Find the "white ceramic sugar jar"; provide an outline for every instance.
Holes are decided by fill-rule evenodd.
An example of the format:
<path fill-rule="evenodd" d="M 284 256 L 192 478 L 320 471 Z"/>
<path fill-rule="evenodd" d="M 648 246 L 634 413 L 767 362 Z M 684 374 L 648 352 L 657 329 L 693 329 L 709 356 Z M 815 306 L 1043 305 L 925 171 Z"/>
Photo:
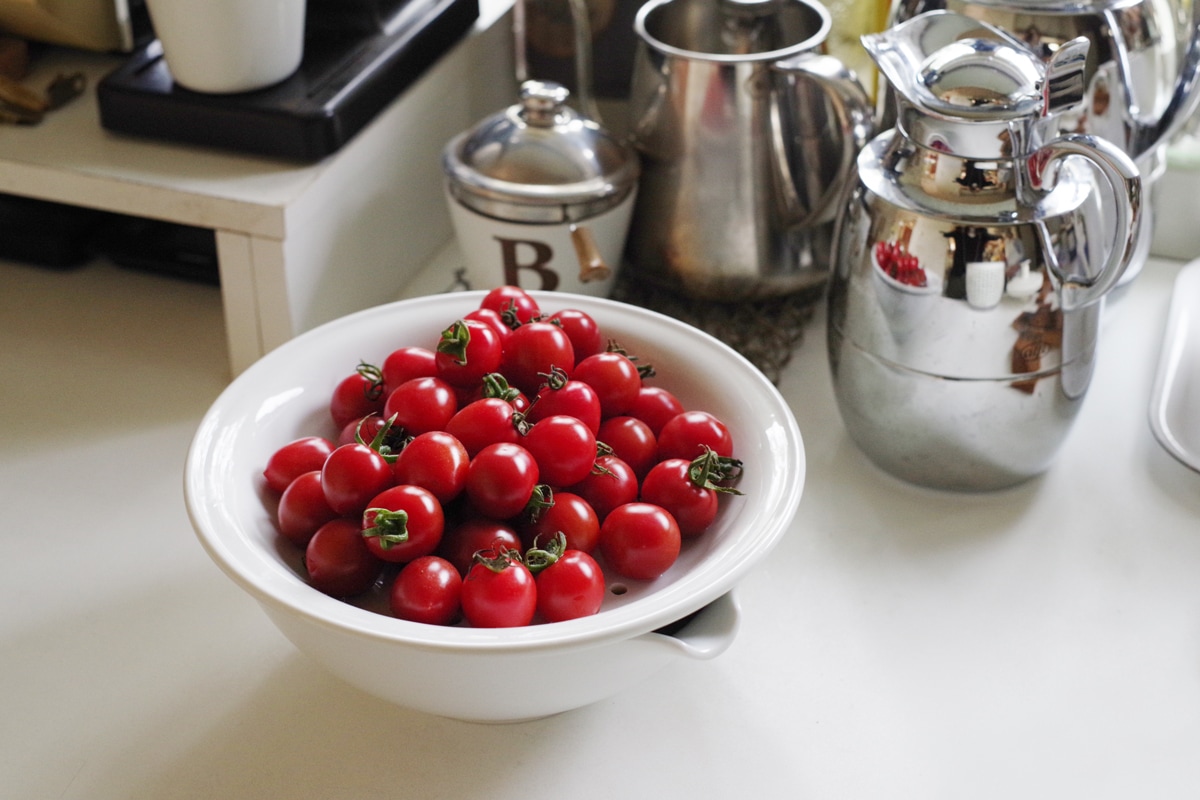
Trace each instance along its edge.
<path fill-rule="evenodd" d="M 640 162 L 629 144 L 612 136 L 595 121 L 566 106 L 569 91 L 553 82 L 527 81 L 521 87 L 520 102 L 492 116 L 451 140 L 442 152 L 446 194 L 456 236 L 467 266 L 466 277 L 472 288 L 490 288 L 507 283 L 528 289 L 565 291 L 607 297 L 616 281 L 636 193 Z"/>

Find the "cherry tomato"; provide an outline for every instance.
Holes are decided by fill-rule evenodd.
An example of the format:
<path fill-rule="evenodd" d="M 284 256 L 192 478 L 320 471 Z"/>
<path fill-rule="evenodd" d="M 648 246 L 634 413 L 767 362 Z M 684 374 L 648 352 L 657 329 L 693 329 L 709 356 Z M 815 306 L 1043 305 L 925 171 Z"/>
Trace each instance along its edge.
<path fill-rule="evenodd" d="M 535 423 L 547 417 L 557 415 L 565 415 L 577 418 L 585 424 L 594 435 L 598 433 L 601 421 L 601 410 L 599 398 L 595 390 L 588 384 L 581 381 L 568 379 L 559 379 L 559 375 L 555 375 L 538 392 L 527 413 L 527 420 Z"/>
<path fill-rule="evenodd" d="M 321 483 L 327 503 L 339 515 L 358 515 L 370 499 L 394 483 L 393 467 L 379 452 L 364 444 L 355 443 L 338 446 L 326 460 L 321 471 Z"/>
<path fill-rule="evenodd" d="M 461 596 L 462 611 L 469 624 L 476 627 L 487 628 L 524 626 L 532 622 L 537 606 L 536 586 L 532 574 L 520 560 L 507 552 L 485 556 L 481 553 L 463 581 Z"/>
<path fill-rule="evenodd" d="M 338 513 L 330 507 L 321 485 L 321 471 L 315 470 L 297 476 L 284 491 L 280 498 L 276 514 L 279 532 L 288 540 L 304 548 L 319 527 L 338 517 Z"/>
<path fill-rule="evenodd" d="M 493 289 L 486 294 L 481 301 L 479 307 L 492 310 L 501 315 L 508 327 L 514 329 L 519 325 L 523 325 L 541 314 L 539 304 L 529 293 L 519 287 L 510 285 L 503 285 Z"/>
<path fill-rule="evenodd" d="M 403 448 L 392 466 L 396 484 L 413 484 L 426 489 L 442 504 L 448 503 L 459 495 L 465 488 L 470 458 L 466 449 L 458 439 L 444 431 L 429 431 L 415 437 Z"/>
<path fill-rule="evenodd" d="M 537 573 L 535 580 L 537 592 L 537 612 L 548 622 L 563 621 L 593 615 L 599 611 L 605 595 L 605 584 L 603 572 L 595 560 L 587 553 L 577 550 L 567 549 L 551 564 Z"/>
<path fill-rule="evenodd" d="M 464 315 L 464 320 L 474 320 L 486 323 L 496 332 L 502 347 L 503 347 L 512 329 L 505 323 L 503 318 L 498 311 L 488 308 L 477 308 Z"/>
<path fill-rule="evenodd" d="M 604 351 L 606 342 L 600 327 L 594 318 L 579 309 L 561 309 L 549 317 L 548 321 L 561 327 L 571 340 L 577 362 L 590 355 Z"/>
<path fill-rule="evenodd" d="M 382 572 L 383 563 L 371 554 L 363 540 L 359 526 L 355 521 L 339 517 L 321 526 L 308 542 L 305 553 L 305 563 L 310 584 L 321 592 L 336 597 L 346 597 L 363 593 L 372 587 Z"/>
<path fill-rule="evenodd" d="M 561 328 L 548 322 L 535 321 L 523 325 L 513 331 L 506 344 L 501 371 L 510 384 L 530 396 L 535 395 L 553 368 L 558 367 L 569 377 L 576 361 L 570 338 Z"/>
<path fill-rule="evenodd" d="M 647 423 L 633 416 L 614 416 L 603 421 L 596 438 L 606 445 L 632 468 L 640 481 L 657 461 L 657 439 Z"/>
<path fill-rule="evenodd" d="M 733 450 L 733 440 L 728 428 L 716 417 L 708 412 L 694 410 L 680 413 L 665 424 L 658 435 L 658 459 L 682 458 L 690 461 L 703 453 L 706 446 L 722 457 L 731 457 Z"/>
<path fill-rule="evenodd" d="M 591 384 L 599 397 L 603 418 L 628 414 L 635 402 L 642 383 L 642 379 L 637 366 L 628 356 L 617 352 L 603 352 L 582 359 L 576 366 L 572 378 Z"/>
<path fill-rule="evenodd" d="M 631 415 L 643 420 L 651 429 L 656 437 L 667 421 L 685 410 L 684 406 L 673 393 L 661 387 L 648 385 L 643 385 L 639 390 L 637 398 L 629 411 Z"/>
<path fill-rule="evenodd" d="M 369 501 L 362 517 L 361 534 L 371 552 L 380 559 L 394 563 L 404 563 L 434 552 L 441 540 L 444 529 L 444 513 L 441 505 L 430 492 L 418 486 L 405 484 L 391 487 L 378 494 Z"/>
<path fill-rule="evenodd" d="M 669 512 L 658 506 L 643 502 L 631 502 L 618 507 L 608 514 L 601 526 L 599 546 L 602 553 L 615 572 L 627 578 L 638 580 L 651 580 L 663 574 L 676 560 L 681 549 L 681 534 L 676 522 Z"/>
<path fill-rule="evenodd" d="M 647 474 L 643 480 L 641 490 L 641 500 L 660 506 L 669 511 L 676 520 L 682 536 L 686 538 L 700 534 L 711 524 L 717 513 L 719 505 L 717 491 L 697 484 L 690 475 L 691 462 L 684 459 L 673 458 L 657 463 Z"/>
<path fill-rule="evenodd" d="M 334 444 L 324 437 L 316 436 L 307 436 L 295 440 L 279 448 L 268 460 L 263 472 L 267 487 L 276 492 L 283 492 L 292 481 L 302 473 L 320 469 L 328 455 L 334 450 Z"/>
<path fill-rule="evenodd" d="M 521 538 L 527 547 L 550 541 L 558 532 L 564 535 L 566 548 L 591 553 L 595 548 L 599 538 L 600 521 L 595 511 L 585 499 L 573 492 L 557 491 L 552 494 L 552 504 L 532 517 L 523 519 L 520 526 Z"/>
<path fill-rule="evenodd" d="M 461 442 L 472 458 L 487 445 L 503 442 L 516 443 L 520 437 L 513 418 L 514 410 L 512 405 L 506 401 L 496 398 L 484 398 L 472 402 L 460 409 L 446 424 L 445 430 Z"/>
<path fill-rule="evenodd" d="M 455 387 L 476 387 L 485 375 L 497 371 L 501 365 L 502 347 L 500 337 L 491 326 L 485 322 L 474 320 L 457 320 L 443 331 L 436 350 L 436 361 L 439 377 Z"/>
<path fill-rule="evenodd" d="M 459 616 L 462 581 L 461 575 L 449 561 L 432 555 L 417 558 L 405 565 L 394 579 L 389 594 L 389 606 L 393 615 L 401 619 L 435 625 L 449 625 Z"/>
<path fill-rule="evenodd" d="M 421 377 L 432 377 L 437 375 L 436 356 L 433 350 L 417 346 L 405 346 L 394 350 L 383 362 L 382 369 L 385 391 L 389 392 L 408 380 Z"/>
<path fill-rule="evenodd" d="M 516 516 L 525 508 L 532 496 L 539 479 L 538 464 L 530 452 L 518 444 L 496 443 L 483 448 L 472 460 L 469 467 L 466 489 L 466 494 L 476 509 L 482 514 L 497 519 L 506 519 Z"/>
<path fill-rule="evenodd" d="M 414 378 L 399 385 L 389 394 L 382 414 L 389 419 L 395 416 L 394 425 L 413 436 L 433 430 L 444 430 L 446 425 L 457 410 L 457 400 L 454 390 L 449 384 L 437 377 Z"/>
<path fill-rule="evenodd" d="M 474 554 L 479 551 L 492 550 L 499 552 L 508 549 L 520 551 L 524 544 L 513 527 L 503 522 L 480 516 L 472 516 L 446 531 L 437 551 L 456 568 L 461 575 L 465 575 L 474 563 Z"/>
<path fill-rule="evenodd" d="M 598 517 L 602 522 L 611 510 L 619 506 L 637 499 L 639 488 L 637 478 L 631 467 L 618 457 L 611 455 L 603 455 L 596 458 L 595 467 L 582 481 L 567 488 L 568 492 L 581 496 L 591 505 Z"/>
<path fill-rule="evenodd" d="M 353 420 L 359 419 L 371 413 L 381 411 L 386 398 L 382 373 L 378 367 L 362 362 L 354 373 L 341 380 L 334 389 L 330 403 L 330 413 L 336 426 L 340 429 Z"/>
<path fill-rule="evenodd" d="M 356 443 L 371 443 L 386 425 L 386 421 L 379 413 L 373 413 L 359 420 L 352 421 L 343 428 L 338 438 L 337 445 Z"/>
<path fill-rule="evenodd" d="M 538 464 L 539 480 L 555 487 L 570 486 L 584 479 L 592 469 L 597 457 L 596 438 L 586 425 L 574 417 L 563 415 L 554 415 L 540 420 L 530 427 L 519 443 L 532 455 Z"/>

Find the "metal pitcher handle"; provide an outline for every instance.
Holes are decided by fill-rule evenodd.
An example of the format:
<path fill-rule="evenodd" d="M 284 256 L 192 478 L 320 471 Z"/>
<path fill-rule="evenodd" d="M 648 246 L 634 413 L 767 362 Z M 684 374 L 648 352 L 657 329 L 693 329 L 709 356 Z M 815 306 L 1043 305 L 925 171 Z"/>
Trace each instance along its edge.
<path fill-rule="evenodd" d="M 1142 181 L 1137 167 L 1126 153 L 1106 140 L 1091 135 L 1066 134 L 1046 144 L 1034 154 L 1033 160 L 1039 164 L 1038 175 L 1055 175 L 1054 165 L 1065 157 L 1078 156 L 1088 159 L 1104 177 L 1112 197 L 1113 221 L 1113 237 L 1102 269 L 1094 276 L 1064 274 L 1044 222 L 1039 220 L 1035 226 L 1050 270 L 1062 282 L 1062 304 L 1064 310 L 1078 309 L 1099 301 L 1118 281 L 1128 266 L 1135 252 L 1142 218 Z"/>
<path fill-rule="evenodd" d="M 852 175 L 858 153 L 874 134 L 872 102 L 854 72 L 833 56 L 806 53 L 774 63 L 771 68 L 785 77 L 800 77 L 796 87 L 787 97 L 776 87 L 772 88 L 770 103 L 770 125 L 772 157 L 780 192 L 790 222 L 795 227 L 821 224 L 834 218 L 839 211 L 842 190 Z M 808 121 L 809 115 L 804 108 L 796 108 L 804 79 L 815 82 L 830 100 L 837 119 L 841 140 L 841 147 L 834 177 L 806 194 L 817 199 L 806 213 L 802 206 L 797 188 L 805 180 L 822 180 L 821 176 L 800 173 L 790 156 L 792 143 L 786 131 Z"/>

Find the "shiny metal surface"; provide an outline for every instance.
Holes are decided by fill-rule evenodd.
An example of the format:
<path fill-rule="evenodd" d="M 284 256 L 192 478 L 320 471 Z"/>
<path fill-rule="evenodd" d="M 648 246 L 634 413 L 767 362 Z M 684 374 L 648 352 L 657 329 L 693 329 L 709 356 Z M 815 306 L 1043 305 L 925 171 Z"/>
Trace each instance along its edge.
<path fill-rule="evenodd" d="M 856 77 L 838 60 L 821 53 L 831 24 L 826 8 L 810 0 L 652 0 L 639 11 L 635 24 L 639 38 L 630 101 L 633 142 L 641 157 L 643 171 L 627 249 L 629 266 L 642 278 L 672 285 L 691 295 L 725 299 L 786 293 L 821 283 L 828 276 L 833 221 L 856 155 L 871 133 L 872 105 Z"/>
<path fill-rule="evenodd" d="M 570 93 L 558 83 L 531 80 L 522 83 L 519 102 L 481 121 L 477 126 L 454 137 L 443 150 L 442 163 L 451 197 L 471 209 L 492 218 L 515 222 L 554 223 L 586 220 L 619 205 L 636 187 L 639 171 L 638 157 L 628 143 L 613 136 L 597 122 L 566 105 Z"/>
<path fill-rule="evenodd" d="M 839 409 L 852 438 L 875 463 L 903 479 L 931 487 L 962 490 L 994 490 L 1026 480 L 1046 469 L 1069 430 L 1091 380 L 1102 302 L 1133 258 L 1142 220 L 1141 180 L 1134 162 L 1117 146 L 1092 136 L 1059 134 L 1055 115 L 1072 109 L 1070 84 L 1080 61 L 1076 44 L 1045 61 L 1020 42 L 948 12 L 932 12 L 863 40 L 897 94 L 900 126 L 876 137 L 859 153 L 855 183 L 838 227 L 829 295 L 828 348 Z M 886 273 L 882 266 L 904 260 L 913 267 L 906 283 Z M 1030 89 L 1066 85 L 1067 90 L 1044 94 Z M 944 88 L 953 86 L 955 100 L 947 104 Z"/>
<path fill-rule="evenodd" d="M 1195 113 L 1200 105 L 1200 2 L 1160 0 L 896 0 L 890 22 L 901 22 L 935 9 L 951 10 L 1011 33 L 1041 54 L 1053 53 L 1069 42 L 1082 37 L 1091 43 L 1081 77 L 1082 101 L 1070 112 L 1057 115 L 1060 131 L 1099 136 L 1115 144 L 1136 161 L 1144 181 L 1151 186 L 1165 170 L 1164 147 Z M 1131 280 L 1149 254 L 1153 224 L 1148 218 L 1123 282 Z M 892 125 L 888 92 L 881 92 L 880 127 Z"/>

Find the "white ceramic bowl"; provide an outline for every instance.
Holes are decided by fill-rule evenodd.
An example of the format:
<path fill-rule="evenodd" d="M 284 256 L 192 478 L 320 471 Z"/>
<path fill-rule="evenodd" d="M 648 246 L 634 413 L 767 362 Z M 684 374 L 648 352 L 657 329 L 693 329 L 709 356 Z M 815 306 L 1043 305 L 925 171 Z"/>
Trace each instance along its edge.
<path fill-rule="evenodd" d="M 259 602 L 273 623 L 301 650 L 349 683 L 396 704 L 444 716 L 477 721 L 511 721 L 544 716 L 585 705 L 611 695 L 679 657 L 710 658 L 725 650 L 736 633 L 739 610 L 730 593 L 737 581 L 770 552 L 794 520 L 806 474 L 802 438 L 790 409 L 773 385 L 745 359 L 721 342 L 677 320 L 626 304 L 568 293 L 533 293 L 548 313 L 569 306 L 590 313 L 608 334 L 659 371 L 653 381 L 672 390 L 688 408 L 706 409 L 724 419 L 735 439 L 735 455 L 745 463 L 740 496 L 727 497 L 713 527 L 684 548 L 676 564 L 656 581 L 624 581 L 624 594 L 609 593 L 598 615 L 560 623 L 491 630 L 426 625 L 404 621 L 326 596 L 304 582 L 296 549 L 279 542 L 273 523 L 274 500 L 260 476 L 268 455 L 287 441 L 313 432 L 333 436 L 326 406 L 334 384 L 362 359 L 381 361 L 394 348 L 415 343 L 430 347 L 447 324 L 478 305 L 482 292 L 462 292 L 398 302 L 356 313 L 303 334 L 266 355 L 231 383 L 200 422 L 185 467 L 185 503 L 199 539 L 218 567 Z M 686 624 L 672 634 L 658 631 L 691 615 Z"/>

